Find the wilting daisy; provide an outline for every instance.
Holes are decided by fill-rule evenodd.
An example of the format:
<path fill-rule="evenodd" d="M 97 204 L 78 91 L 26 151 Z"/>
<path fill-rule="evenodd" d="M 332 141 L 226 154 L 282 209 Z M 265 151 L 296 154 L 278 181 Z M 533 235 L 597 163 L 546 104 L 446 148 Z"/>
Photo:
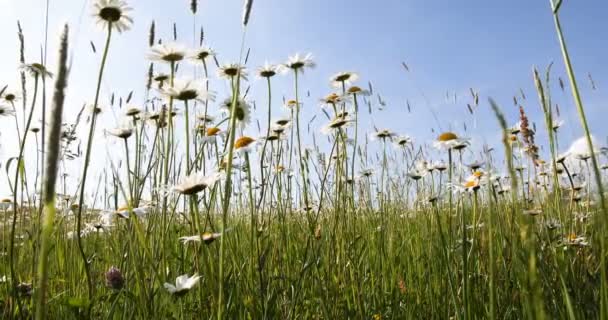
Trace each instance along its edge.
<path fill-rule="evenodd" d="M 92 16 L 96 18 L 96 23 L 105 30 L 112 28 L 119 32 L 121 32 L 129 30 L 133 23 L 133 19 L 126 14 L 133 9 L 126 4 L 126 1 L 116 0 L 97 0 L 93 5 L 93 12 Z"/>
<path fill-rule="evenodd" d="M 303 72 L 305 68 L 314 68 L 316 65 L 313 60 L 312 54 L 309 53 L 304 56 L 302 56 L 298 53 L 297 52 L 294 56 L 290 56 L 287 62 L 283 65 L 287 68 L 295 71 L 299 71 Z"/>
<path fill-rule="evenodd" d="M 185 294 L 191 289 L 199 282 L 200 278 L 196 273 L 191 277 L 186 274 L 178 276 L 175 281 L 175 285 L 168 283 L 164 283 L 164 287 L 169 293 L 174 294 L 179 296 Z"/>
<path fill-rule="evenodd" d="M 183 45 L 173 42 L 169 43 L 164 43 L 155 45 L 149 49 L 150 51 L 147 56 L 149 60 L 163 62 L 171 63 L 175 63 L 180 61 L 184 59 L 187 55 L 187 51 Z"/>
<path fill-rule="evenodd" d="M 242 99 L 238 99 L 235 106 L 235 116 L 239 125 L 244 128 L 250 121 L 250 112 L 251 106 L 247 102 Z M 227 98 L 220 106 L 228 115 L 231 111 L 232 105 L 232 98 Z"/>
<path fill-rule="evenodd" d="M 353 122 L 353 120 L 347 118 L 337 117 L 339 118 L 335 118 L 332 120 L 321 129 L 321 132 L 326 135 L 331 133 L 335 131 L 336 130 L 343 128 L 347 126 Z"/>
<path fill-rule="evenodd" d="M 200 47 L 200 48 L 193 50 L 189 53 L 189 59 L 194 63 L 198 64 L 202 64 L 206 63 L 206 59 L 210 57 L 212 57 L 216 55 L 216 53 L 212 48 L 208 47 Z"/>
<path fill-rule="evenodd" d="M 283 67 L 282 65 L 278 65 L 270 64 L 266 61 L 265 64 L 257 69 L 256 72 L 257 76 L 261 78 L 270 78 L 274 76 L 278 73 L 282 72 Z"/>
<path fill-rule="evenodd" d="M 287 109 L 292 110 L 296 109 L 297 106 L 298 108 L 298 102 L 294 99 L 290 99 L 284 102 L 284 107 Z M 299 106 L 303 105 L 301 104 L 303 103 L 299 103 Z"/>
<path fill-rule="evenodd" d="M 203 83 L 197 80 L 187 79 L 175 79 L 172 87 L 167 88 L 162 91 L 164 94 L 177 100 L 184 101 L 197 100 L 195 101 L 203 102 L 206 100 L 215 101 L 215 96 L 213 92 L 207 91 L 204 87 Z"/>
<path fill-rule="evenodd" d="M 460 138 L 455 134 L 451 132 L 445 132 L 440 134 L 434 143 L 434 146 L 439 149 L 454 149 L 460 146 L 464 145 L 468 145 L 468 139 Z"/>
<path fill-rule="evenodd" d="M 358 74 L 353 72 L 341 72 L 334 75 L 330 78 L 331 85 L 336 88 L 340 88 L 344 86 L 349 86 L 359 78 Z"/>
<path fill-rule="evenodd" d="M 179 184 L 174 186 L 173 189 L 174 191 L 184 195 L 193 195 L 202 191 L 212 186 L 221 179 L 221 174 L 216 172 L 215 172 L 205 176 L 200 173 L 194 173 L 184 178 Z"/>
<path fill-rule="evenodd" d="M 52 78 L 53 74 L 51 72 L 47 71 L 46 67 L 42 64 L 38 63 L 33 63 L 31 64 L 23 64 L 20 66 L 20 70 L 31 75 L 33 77 Z"/>
<path fill-rule="evenodd" d="M 220 67 L 217 71 L 218 77 L 223 78 L 229 80 L 231 80 L 236 77 L 240 74 L 240 79 L 243 80 L 247 80 L 248 78 L 248 74 L 246 70 L 246 67 L 237 63 L 232 63 L 228 64 L 225 64 Z"/>

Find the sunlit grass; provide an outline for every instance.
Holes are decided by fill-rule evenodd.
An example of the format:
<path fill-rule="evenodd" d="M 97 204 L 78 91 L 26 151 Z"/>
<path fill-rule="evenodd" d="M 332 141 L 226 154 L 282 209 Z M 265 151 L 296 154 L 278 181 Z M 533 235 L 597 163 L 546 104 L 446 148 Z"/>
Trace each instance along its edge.
<path fill-rule="evenodd" d="M 235 62 L 220 61 L 214 50 L 201 40 L 198 48 L 186 48 L 174 32 L 171 41 L 158 41 L 153 23 L 148 38 L 150 71 L 144 85 L 145 98 L 138 106 L 132 92 L 117 106 L 103 107 L 101 94 L 105 68 L 118 62 L 111 42 L 132 27 L 131 8 L 121 0 L 99 0 L 94 2 L 94 19 L 106 36 L 98 65 L 91 68 L 93 104 L 82 109 L 75 119 L 62 119 L 65 82 L 70 87 L 67 65 L 68 27 L 64 31 L 59 64 L 53 68 L 23 61 L 21 97 L 12 90 L 13 84 L 1 90 L 0 122 L 13 130 L 21 147 L 5 164 L 12 197 L 0 200 L 0 315 L 4 318 L 182 319 L 205 318 L 228 319 L 504 319 L 605 318 L 608 299 L 605 271 L 605 209 L 600 161 L 605 155 L 590 133 L 559 22 L 559 3 L 551 3 L 575 102 L 586 134 L 564 154 L 559 152 L 560 123 L 554 113 L 549 89 L 550 73 L 533 72 L 541 109 L 549 146 L 538 146 L 539 134 L 528 109 L 521 105 L 518 124 L 510 126 L 497 101 L 489 100 L 502 136 L 501 153 L 477 145 L 464 132 L 438 130 L 434 141 L 417 141 L 401 132 L 383 128 L 365 128 L 365 105 L 372 116 L 373 91 L 357 86 L 360 74 L 340 71 L 328 80 L 328 92 L 316 106 L 304 104 L 302 79 L 309 78 L 316 63 L 311 54 L 295 54 L 282 63 L 248 67 L 247 30 L 250 19 L 255 19 L 252 0 L 244 3 L 239 59 Z M 47 83 L 55 85 L 49 122 L 33 128 L 32 115 L 45 105 Z M 109 108 L 120 116 L 102 131 L 99 116 Z M 304 121 L 302 109 L 315 107 L 322 126 Z M 82 168 L 70 173 L 65 165 L 82 157 Z M 78 185 L 67 186 L 65 174 L 78 176 Z M 273 92 L 276 82 L 286 82 L 287 92 Z M 249 89 L 263 92 L 256 106 Z M 228 97 L 218 98 L 215 89 L 228 88 Z M 101 166 L 101 178 L 91 176 L 94 166 Z M 272 98 L 278 94 L 286 97 L 281 107 Z M 194 0 L 188 5 L 195 16 L 199 4 Z M 474 106 L 480 105 L 479 95 L 471 90 Z M 260 87 L 250 86 L 253 77 L 262 79 Z M 38 139 L 48 129 L 48 139 Z M 36 149 L 26 148 L 35 139 Z M 97 146 L 113 146 L 99 152 Z"/>

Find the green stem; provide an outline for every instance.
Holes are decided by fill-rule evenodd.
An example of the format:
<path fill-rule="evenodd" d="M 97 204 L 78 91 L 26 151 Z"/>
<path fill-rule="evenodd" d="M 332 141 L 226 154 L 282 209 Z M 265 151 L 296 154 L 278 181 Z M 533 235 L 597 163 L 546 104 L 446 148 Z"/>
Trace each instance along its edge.
<path fill-rule="evenodd" d="M 88 294 L 89 302 L 92 303 L 93 295 L 93 285 L 89 266 L 82 242 L 81 236 L 82 220 L 82 213 L 84 201 L 86 181 L 88 170 L 90 164 L 91 152 L 97 116 L 97 110 L 103 76 L 108 54 L 112 32 L 112 24 L 109 22 L 106 41 L 99 71 L 95 96 L 92 113 L 91 122 L 89 130 L 87 146 L 85 153 L 85 157 L 83 171 L 81 178 L 81 181 L 79 197 L 79 203 L 77 217 L 77 242 L 80 255 L 84 264 L 85 271 L 87 282 Z"/>

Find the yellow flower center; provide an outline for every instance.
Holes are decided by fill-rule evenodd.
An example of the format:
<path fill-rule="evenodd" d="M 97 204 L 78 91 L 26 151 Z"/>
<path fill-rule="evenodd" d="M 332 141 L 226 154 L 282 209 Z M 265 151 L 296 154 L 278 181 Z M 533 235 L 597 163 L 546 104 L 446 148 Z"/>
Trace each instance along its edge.
<path fill-rule="evenodd" d="M 237 139 L 234 146 L 237 149 L 243 148 L 248 146 L 256 140 L 252 138 L 247 136 L 244 136 Z"/>
<path fill-rule="evenodd" d="M 455 134 L 451 132 L 445 132 L 441 134 L 440 134 L 437 140 L 441 142 L 445 142 L 458 139 L 458 136 Z"/>
<path fill-rule="evenodd" d="M 206 133 L 208 137 L 209 136 L 213 136 L 217 135 L 220 131 L 221 130 L 217 127 L 210 127 L 212 128 L 208 128 Z"/>
<path fill-rule="evenodd" d="M 354 94 L 359 93 L 363 90 L 359 87 L 357 86 L 353 86 L 348 89 L 348 93 Z"/>

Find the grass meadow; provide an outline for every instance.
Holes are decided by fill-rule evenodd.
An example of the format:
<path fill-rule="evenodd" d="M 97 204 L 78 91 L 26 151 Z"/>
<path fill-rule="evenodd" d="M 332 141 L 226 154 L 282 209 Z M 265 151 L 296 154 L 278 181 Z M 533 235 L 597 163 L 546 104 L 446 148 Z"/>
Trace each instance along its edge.
<path fill-rule="evenodd" d="M 554 17 L 556 40 L 560 42 L 567 78 L 559 84 L 571 97 L 580 119 L 571 119 L 586 132 L 563 154 L 559 145 L 561 123 L 551 100 L 550 81 L 556 81 L 549 70 L 534 70 L 532 78 L 538 91 L 526 103 L 543 110 L 541 119 L 528 119 L 529 109 L 521 107 L 517 124 L 507 122 L 500 103 L 471 90 L 469 111 L 481 105 L 494 110 L 496 130 L 502 133 L 502 142 L 470 158 L 473 141 L 464 132 L 438 131 L 434 140 L 426 144 L 395 130 L 364 127 L 360 115 L 372 113 L 371 101 L 382 100 L 362 73 L 338 70 L 327 82 L 327 96 L 318 97 L 318 106 L 301 102 L 307 90 L 300 82 L 318 62 L 311 54 L 294 54 L 281 63 L 253 66 L 248 63 L 247 28 L 257 2 L 243 1 L 242 39 L 235 39 L 239 61 L 225 61 L 201 38 L 194 48 L 174 34 L 172 39 L 159 39 L 155 24 L 150 24 L 147 55 L 141 59 L 150 67 L 138 90 L 146 99 L 113 96 L 110 104 L 100 96 L 106 68 L 121 63 L 111 44 L 135 24 L 130 15 L 138 9 L 121 0 L 94 0 L 91 5 L 90 23 L 97 23 L 106 41 L 93 47 L 99 62 L 88 67 L 97 84 L 89 90 L 92 100 L 74 117 L 63 112 L 69 80 L 72 29 L 67 24 L 59 36 L 58 61 L 26 61 L 23 54 L 29 39 L 19 30 L 20 83 L 0 85 L 0 109 L 3 137 L 12 136 L 20 147 L 2 165 L 10 195 L 0 201 L 0 318 L 9 319 L 469 319 L 608 319 L 608 295 L 605 186 L 606 152 L 591 135 L 560 21 L 561 0 L 550 1 L 546 12 Z M 93 160 L 94 149 L 105 141 L 113 141 L 112 156 L 103 161 Z M 98 117 L 109 109 L 120 116 L 110 130 Z M 317 119 L 313 127 L 300 115 L 303 108 L 316 109 Z M 251 101 L 248 82 L 256 78 L 262 99 Z M 197 13 L 197 0 L 175 4 L 189 7 L 193 15 Z M 288 92 L 274 92 L 275 83 L 287 83 Z M 227 98 L 216 94 L 220 85 L 230 89 Z M 538 135 L 548 135 L 548 145 L 537 145 Z M 67 174 L 78 179 L 76 186 L 66 183 Z M 104 172 L 102 179 L 90 173 L 99 169 Z M 286 96 L 281 105 L 271 97 Z M 68 165 L 78 158 L 80 166 Z"/>

